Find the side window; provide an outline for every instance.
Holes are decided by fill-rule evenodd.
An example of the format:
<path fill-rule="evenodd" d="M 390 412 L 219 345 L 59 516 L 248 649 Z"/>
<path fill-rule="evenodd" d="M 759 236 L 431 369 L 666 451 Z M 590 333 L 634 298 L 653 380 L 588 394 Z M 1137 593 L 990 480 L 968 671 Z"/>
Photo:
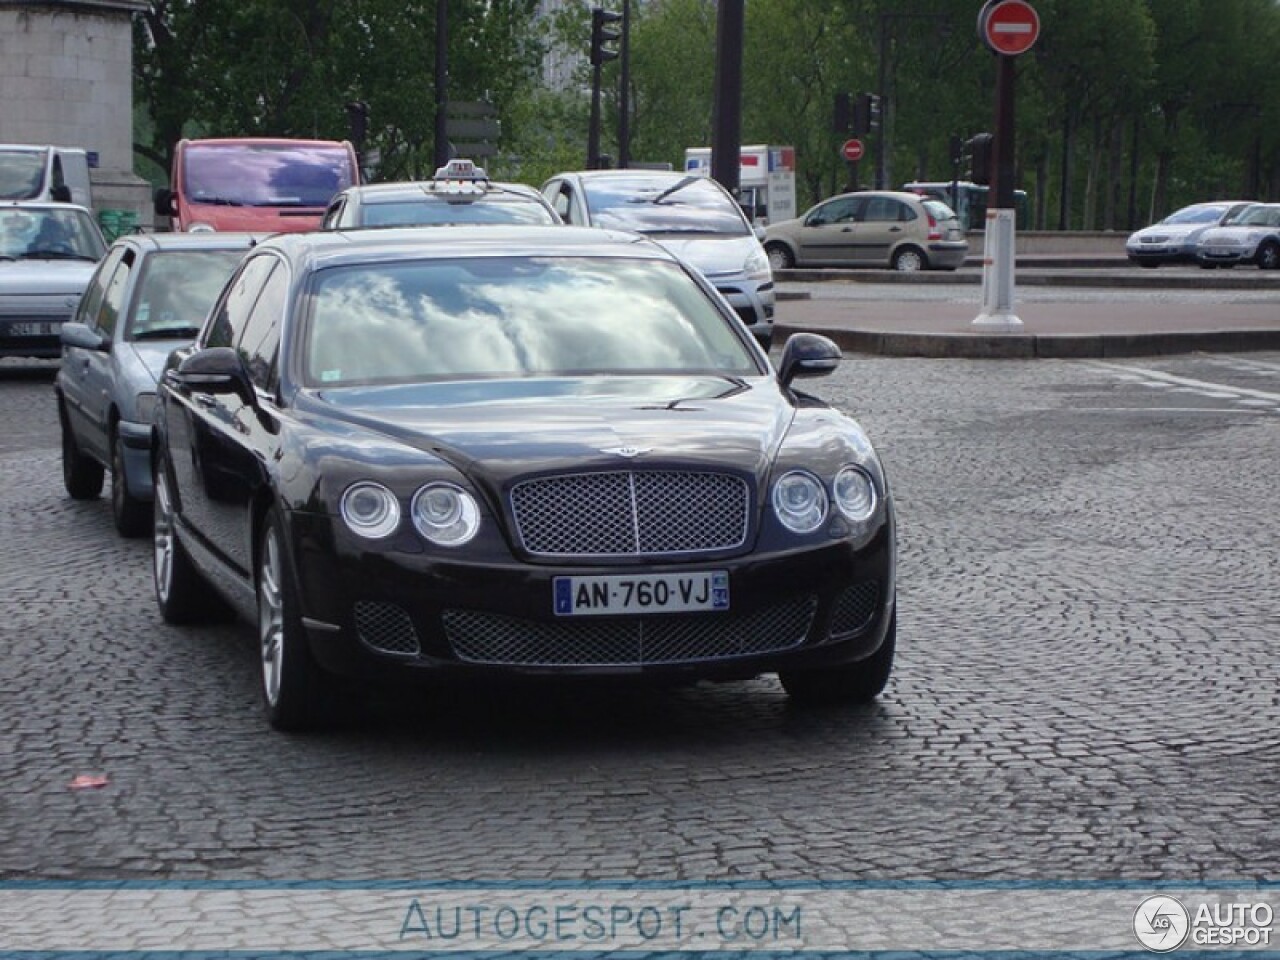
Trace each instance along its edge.
<path fill-rule="evenodd" d="M 78 307 L 76 320 L 91 327 L 97 325 L 97 315 L 101 308 L 108 284 L 124 256 L 124 249 L 120 248 L 113 251 L 104 259 L 88 285 Z"/>
<path fill-rule="evenodd" d="M 289 283 L 289 273 L 282 265 L 276 264 L 262 289 L 237 344 L 237 350 L 245 364 L 253 384 L 264 390 L 270 390 L 273 380 L 282 324 L 287 302 Z"/>
<path fill-rule="evenodd" d="M 896 221 L 903 219 L 901 215 L 901 203 L 895 199 L 888 197 L 873 197 L 869 200 L 863 220 L 870 222 L 879 222 Z"/>
<path fill-rule="evenodd" d="M 112 335 L 123 310 L 126 293 L 130 286 L 129 282 L 135 258 L 132 251 L 127 251 L 118 267 L 113 273 L 106 287 L 101 307 L 96 318 L 95 325 L 100 332 L 107 336 Z"/>
<path fill-rule="evenodd" d="M 268 274 L 275 262 L 270 256 L 262 255 L 247 260 L 241 267 L 214 310 L 212 322 L 205 335 L 203 347 L 230 347 L 234 346 L 245 326 L 251 309 Z"/>

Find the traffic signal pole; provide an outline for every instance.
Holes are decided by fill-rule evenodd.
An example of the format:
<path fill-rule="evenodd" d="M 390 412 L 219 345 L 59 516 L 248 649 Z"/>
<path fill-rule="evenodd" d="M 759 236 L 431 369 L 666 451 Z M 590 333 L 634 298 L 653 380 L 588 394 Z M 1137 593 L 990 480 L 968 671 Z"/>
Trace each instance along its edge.
<path fill-rule="evenodd" d="M 990 190 L 984 237 L 982 304 L 980 313 L 972 323 L 977 326 L 1014 332 L 1022 328 L 1022 320 L 1014 313 L 1016 208 L 1014 183 L 1015 117 L 1015 58 L 1033 45 L 1039 33 L 1039 17 L 1026 0 L 987 0 L 978 16 L 978 32 L 981 39 L 997 56 L 997 71 L 995 128 L 990 161 Z"/>
<path fill-rule="evenodd" d="M 711 176 L 737 198 L 740 192 L 742 63 L 745 26 L 745 0 L 718 0 L 718 9 L 711 153 Z"/>

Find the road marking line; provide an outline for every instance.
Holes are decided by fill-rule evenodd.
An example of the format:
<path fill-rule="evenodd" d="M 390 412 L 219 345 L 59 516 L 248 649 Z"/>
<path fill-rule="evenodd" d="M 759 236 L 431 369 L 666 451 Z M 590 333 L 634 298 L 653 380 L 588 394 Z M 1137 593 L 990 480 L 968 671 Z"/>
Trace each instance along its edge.
<path fill-rule="evenodd" d="M 1182 387 L 1205 393 L 1216 398 L 1227 396 L 1236 399 L 1248 397 L 1280 404 L 1280 393 L 1276 393 L 1187 378 L 1156 371 L 1103 361 L 1083 361 L 1088 364 L 1111 372 L 1120 371 L 1160 384 Z"/>

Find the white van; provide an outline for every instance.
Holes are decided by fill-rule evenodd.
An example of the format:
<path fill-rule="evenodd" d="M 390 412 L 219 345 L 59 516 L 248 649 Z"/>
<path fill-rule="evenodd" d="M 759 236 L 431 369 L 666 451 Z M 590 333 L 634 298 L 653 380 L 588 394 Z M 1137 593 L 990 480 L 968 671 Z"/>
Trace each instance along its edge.
<path fill-rule="evenodd" d="M 0 200 L 21 200 L 69 202 L 88 208 L 92 207 L 87 153 L 84 149 L 45 145 L 0 144 Z"/>

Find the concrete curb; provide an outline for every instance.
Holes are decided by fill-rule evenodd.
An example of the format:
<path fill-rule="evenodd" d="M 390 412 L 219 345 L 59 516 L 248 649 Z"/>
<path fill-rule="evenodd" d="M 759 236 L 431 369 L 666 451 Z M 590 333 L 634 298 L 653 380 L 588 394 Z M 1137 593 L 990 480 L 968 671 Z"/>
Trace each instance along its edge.
<path fill-rule="evenodd" d="M 1195 352 L 1239 352 L 1280 350 L 1280 330 L 1242 330 L 1155 332 L 1141 334 L 1035 335 L 1013 334 L 959 334 L 879 331 L 775 323 L 774 342 L 783 343 L 792 333 L 807 332 L 828 337 L 844 350 L 860 353 L 900 357 L 990 359 L 1089 359 L 1165 355 Z"/>

